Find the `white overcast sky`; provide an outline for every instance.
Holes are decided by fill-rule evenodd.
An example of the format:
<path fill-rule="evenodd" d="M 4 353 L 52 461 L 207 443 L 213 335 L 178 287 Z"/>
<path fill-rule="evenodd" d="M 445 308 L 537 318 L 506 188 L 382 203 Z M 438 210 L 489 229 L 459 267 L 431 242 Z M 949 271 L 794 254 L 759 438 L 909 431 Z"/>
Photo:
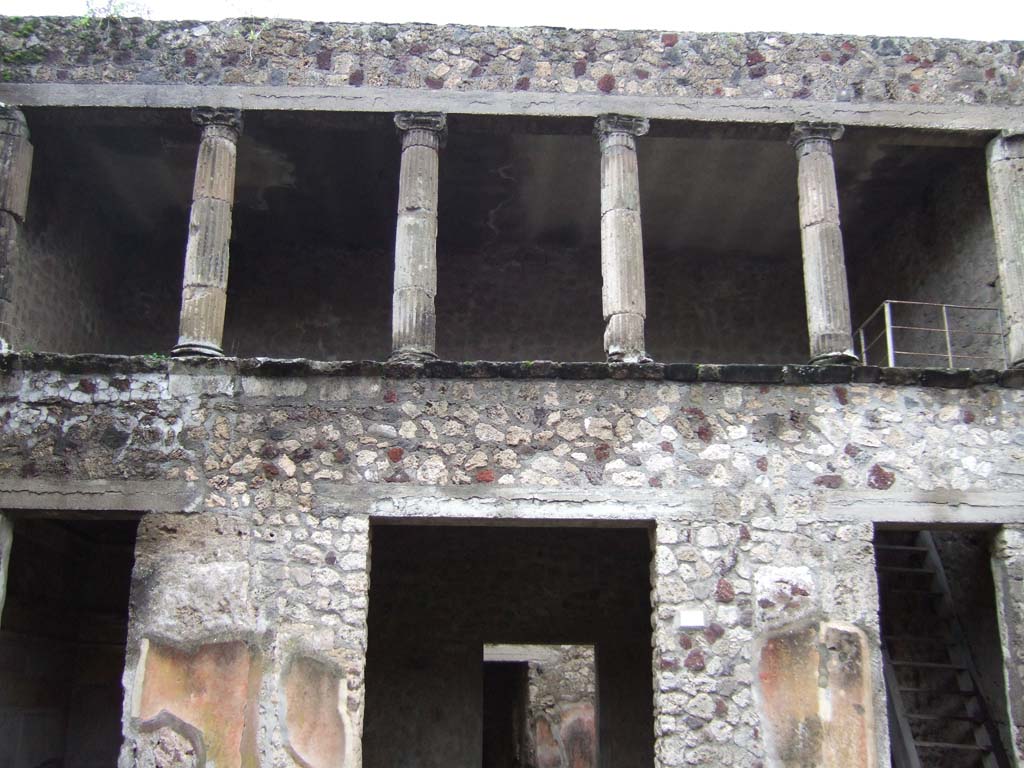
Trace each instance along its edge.
<path fill-rule="evenodd" d="M 980 40 L 1024 40 L 1024 0 L 986 0 L 976 3 L 953 0 L 914 1 L 906 0 L 723 0 L 616 0 L 571 0 L 397 0 L 351 3 L 314 0 L 171 0 L 0 0 L 0 13 L 8 15 L 85 15 L 89 3 L 95 8 L 115 7 L 124 15 L 142 15 L 157 19 L 192 19 L 207 20 L 243 16 L 267 16 L 329 21 L 454 23 L 515 26 L 542 25 L 582 28 L 602 28 L 740 32 L 748 31 L 811 32 L 961 38 Z"/>

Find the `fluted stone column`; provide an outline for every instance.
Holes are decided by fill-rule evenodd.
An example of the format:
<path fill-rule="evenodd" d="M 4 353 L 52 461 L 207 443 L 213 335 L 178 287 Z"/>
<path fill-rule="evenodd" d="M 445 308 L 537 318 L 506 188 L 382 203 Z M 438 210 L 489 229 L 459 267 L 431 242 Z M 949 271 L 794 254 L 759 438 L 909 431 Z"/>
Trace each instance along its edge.
<path fill-rule="evenodd" d="M 218 356 L 223 354 L 222 345 L 229 260 L 229 245 L 234 194 L 237 145 L 242 126 L 241 114 L 237 109 L 205 108 L 193 109 L 192 120 L 203 128 L 197 161 L 186 253 L 178 343 L 172 353 L 177 356 L 193 355 Z"/>
<path fill-rule="evenodd" d="M 601 252 L 603 285 L 602 294 L 603 314 L 606 324 L 604 343 L 607 358 L 611 361 L 635 362 L 648 360 L 645 349 L 644 329 L 646 305 L 636 137 L 646 134 L 649 127 L 647 119 L 618 115 L 603 115 L 596 120 L 595 129 L 601 148 Z"/>
<path fill-rule="evenodd" d="M 392 332 L 393 342 L 392 360 L 416 360 L 435 357 L 436 328 L 435 299 L 437 284 L 436 250 L 439 152 L 444 143 L 446 128 L 446 116 L 438 113 L 400 113 L 395 116 L 395 122 L 402 135 L 402 149 L 396 234 Z"/>
<path fill-rule="evenodd" d="M 990 206 L 994 227 L 997 260 L 1000 282 L 1009 366 L 1024 367 L 1024 134 L 999 136 L 991 141 L 987 149 Z"/>
<path fill-rule="evenodd" d="M 0 104 L 0 351 L 7 351 L 16 342 L 13 324 L 14 279 L 23 245 L 23 229 L 26 216 L 33 151 L 26 122 L 23 114 L 18 108 Z"/>
<path fill-rule="evenodd" d="M 791 134 L 790 143 L 794 146 L 798 160 L 799 212 L 803 259 L 805 294 L 810 345 L 810 362 L 814 364 L 848 364 L 857 362 L 853 349 L 848 288 L 839 213 L 839 204 L 833 156 L 833 142 L 841 138 L 844 129 L 838 125 L 797 124 Z"/>

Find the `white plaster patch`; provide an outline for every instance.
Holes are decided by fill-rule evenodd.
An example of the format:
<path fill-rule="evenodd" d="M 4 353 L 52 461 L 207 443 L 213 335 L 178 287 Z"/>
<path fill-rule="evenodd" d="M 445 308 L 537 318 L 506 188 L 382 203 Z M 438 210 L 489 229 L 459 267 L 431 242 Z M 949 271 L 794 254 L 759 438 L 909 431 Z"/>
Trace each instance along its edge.
<path fill-rule="evenodd" d="M 161 570 L 146 606 L 148 617 L 144 624 L 150 634 L 179 638 L 183 641 L 191 641 L 215 635 L 243 632 L 254 628 L 254 619 L 250 610 L 250 572 L 248 564 L 236 562 L 194 563 L 182 562 L 168 562 Z"/>

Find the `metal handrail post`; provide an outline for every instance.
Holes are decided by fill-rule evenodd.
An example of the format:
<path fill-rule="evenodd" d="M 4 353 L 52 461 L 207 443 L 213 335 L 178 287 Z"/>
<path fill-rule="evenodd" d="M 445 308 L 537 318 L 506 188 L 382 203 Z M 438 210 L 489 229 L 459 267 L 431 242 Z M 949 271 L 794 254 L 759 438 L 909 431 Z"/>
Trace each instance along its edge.
<path fill-rule="evenodd" d="M 946 342 L 948 366 L 951 370 L 954 367 L 951 346 L 950 330 L 949 326 L 947 305 L 943 304 L 942 306 L 943 328 Z"/>
<path fill-rule="evenodd" d="M 1006 340 L 1006 335 L 1004 329 L 1001 311 L 997 311 L 996 315 L 997 317 L 999 332 L 1003 357 L 1003 368 L 1006 369 L 1009 365 L 1009 358 Z"/>
<path fill-rule="evenodd" d="M 890 367 L 895 367 L 895 356 L 892 326 L 892 314 L 890 300 L 884 301 L 884 314 L 887 344 L 888 363 Z"/>
<path fill-rule="evenodd" d="M 867 350 L 864 329 L 862 325 L 858 330 L 859 339 L 860 343 L 862 364 L 866 366 L 868 365 L 867 356 Z"/>

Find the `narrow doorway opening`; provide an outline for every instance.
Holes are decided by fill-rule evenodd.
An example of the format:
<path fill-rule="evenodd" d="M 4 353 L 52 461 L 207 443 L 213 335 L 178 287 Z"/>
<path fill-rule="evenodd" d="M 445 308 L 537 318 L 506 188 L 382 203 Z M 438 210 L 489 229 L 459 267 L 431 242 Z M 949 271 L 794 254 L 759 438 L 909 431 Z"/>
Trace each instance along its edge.
<path fill-rule="evenodd" d="M 491 661 L 485 659 L 483 670 L 483 737 L 482 768 L 526 768 L 529 763 L 527 755 L 529 747 L 527 732 L 529 689 L 528 684 L 528 663 Z"/>
<path fill-rule="evenodd" d="M 95 520 L 16 517 L 13 522 L 13 538 L 0 628 L 0 764 L 14 768 L 109 768 L 117 763 L 122 737 L 122 684 L 137 520 Z"/>
<path fill-rule="evenodd" d="M 877 530 L 874 538 L 880 602 L 879 612 L 893 768 L 1008 768 L 1009 731 L 1001 646 L 990 557 L 991 534 L 981 531 Z"/>
<path fill-rule="evenodd" d="M 597 679 L 595 649 L 592 645 L 489 645 L 484 646 L 483 727 L 483 768 L 596 768 L 598 764 L 597 749 Z"/>

